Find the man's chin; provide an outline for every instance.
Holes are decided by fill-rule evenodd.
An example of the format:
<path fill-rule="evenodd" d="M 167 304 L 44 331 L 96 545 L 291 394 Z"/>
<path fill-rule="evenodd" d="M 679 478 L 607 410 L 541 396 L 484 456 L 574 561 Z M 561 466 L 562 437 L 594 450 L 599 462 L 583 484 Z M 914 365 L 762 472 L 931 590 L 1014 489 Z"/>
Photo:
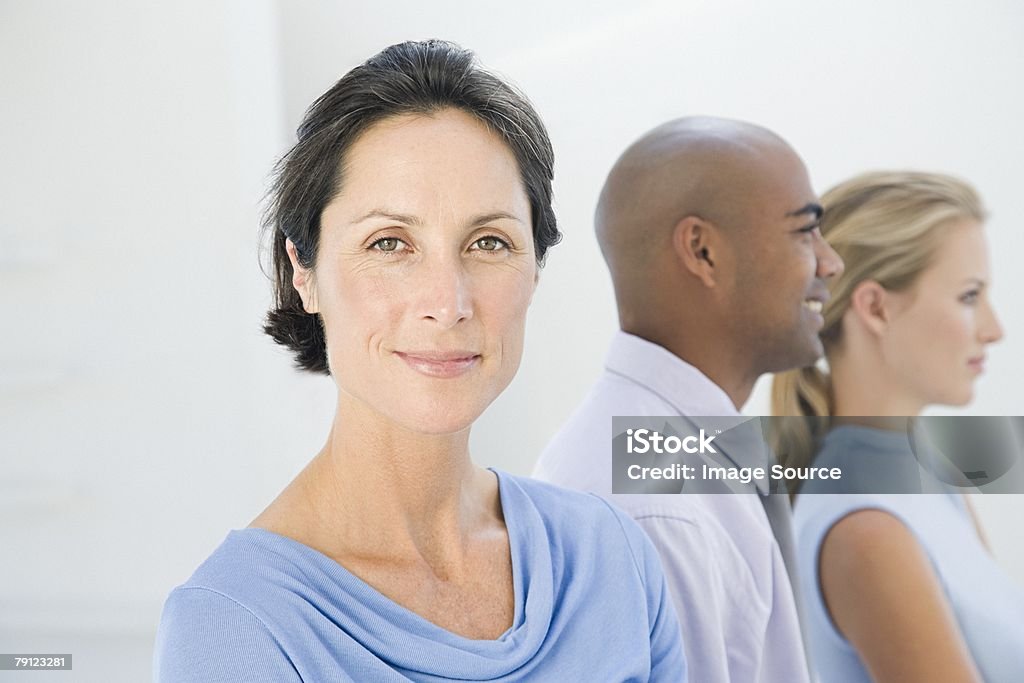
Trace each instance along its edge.
<path fill-rule="evenodd" d="M 824 350 L 820 340 L 816 336 L 811 340 L 806 340 L 803 344 L 790 346 L 785 354 L 781 354 L 775 367 L 767 372 L 783 372 L 813 366 L 824 355 Z"/>

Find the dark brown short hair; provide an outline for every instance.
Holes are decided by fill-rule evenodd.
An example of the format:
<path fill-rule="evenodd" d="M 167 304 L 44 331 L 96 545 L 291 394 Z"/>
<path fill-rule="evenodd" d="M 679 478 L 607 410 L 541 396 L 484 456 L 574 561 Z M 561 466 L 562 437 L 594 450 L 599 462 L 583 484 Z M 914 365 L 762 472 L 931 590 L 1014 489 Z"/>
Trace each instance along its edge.
<path fill-rule="evenodd" d="M 297 368 L 317 373 L 329 374 L 324 334 L 319 315 L 306 313 L 292 282 L 293 270 L 284 245 L 287 238 L 294 243 L 300 265 L 312 269 L 318 252 L 322 211 L 341 189 L 344 155 L 362 132 L 383 119 L 404 114 L 428 114 L 447 108 L 457 108 L 476 117 L 502 138 L 514 154 L 531 207 L 532 229 L 537 262 L 542 265 L 548 248 L 561 240 L 552 206 L 553 152 L 544 124 L 523 94 L 478 65 L 472 52 L 447 41 L 431 40 L 392 45 L 350 71 L 309 107 L 297 131 L 298 141 L 276 166 L 263 228 L 272 232 L 272 275 L 275 301 L 262 329 L 276 341 L 294 351 Z"/>

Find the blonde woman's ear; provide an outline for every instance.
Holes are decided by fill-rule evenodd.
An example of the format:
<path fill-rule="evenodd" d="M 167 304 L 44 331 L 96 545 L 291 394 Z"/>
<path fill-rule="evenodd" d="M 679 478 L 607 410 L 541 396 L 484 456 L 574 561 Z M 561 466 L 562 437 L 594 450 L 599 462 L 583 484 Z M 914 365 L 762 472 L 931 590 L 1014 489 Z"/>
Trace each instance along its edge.
<path fill-rule="evenodd" d="M 879 336 L 884 333 L 890 321 L 889 300 L 889 292 L 877 282 L 873 280 L 865 280 L 856 285 L 850 297 L 850 310 L 867 330 Z"/>
<path fill-rule="evenodd" d="M 294 243 L 286 238 L 286 250 L 293 269 L 292 285 L 299 294 L 303 304 L 304 310 L 308 313 L 319 313 L 312 271 L 300 265 Z"/>

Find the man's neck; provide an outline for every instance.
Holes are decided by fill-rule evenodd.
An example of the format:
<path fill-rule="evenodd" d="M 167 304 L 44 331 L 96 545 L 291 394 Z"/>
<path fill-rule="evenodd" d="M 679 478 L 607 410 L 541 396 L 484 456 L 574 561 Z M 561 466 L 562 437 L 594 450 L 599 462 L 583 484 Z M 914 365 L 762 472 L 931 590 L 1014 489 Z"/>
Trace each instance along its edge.
<path fill-rule="evenodd" d="M 623 331 L 661 346 L 683 361 L 697 369 L 726 394 L 738 412 L 749 398 L 759 374 L 746 371 L 742 364 L 742 359 L 730 352 L 726 345 L 712 343 L 706 338 L 697 339 L 637 325 L 627 327 L 623 325 Z"/>

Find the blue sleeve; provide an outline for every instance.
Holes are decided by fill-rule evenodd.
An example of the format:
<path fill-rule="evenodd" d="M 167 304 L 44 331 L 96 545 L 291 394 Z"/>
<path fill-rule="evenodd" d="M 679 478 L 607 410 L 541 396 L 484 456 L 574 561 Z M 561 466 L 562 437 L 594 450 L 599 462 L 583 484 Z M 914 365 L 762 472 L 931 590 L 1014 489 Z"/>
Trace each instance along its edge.
<path fill-rule="evenodd" d="M 157 634 L 153 666 L 154 683 L 228 682 L 265 683 L 278 682 L 302 682 L 302 677 L 263 621 L 238 602 L 218 592 L 200 587 L 179 587 L 173 591 L 166 602 Z"/>
<path fill-rule="evenodd" d="M 609 505 L 617 516 L 629 543 L 645 590 L 648 619 L 650 629 L 651 669 L 649 681 L 653 683 L 685 683 L 687 679 L 687 667 L 683 647 L 681 631 L 675 608 L 668 589 L 656 548 L 639 525 L 625 513 Z"/>

